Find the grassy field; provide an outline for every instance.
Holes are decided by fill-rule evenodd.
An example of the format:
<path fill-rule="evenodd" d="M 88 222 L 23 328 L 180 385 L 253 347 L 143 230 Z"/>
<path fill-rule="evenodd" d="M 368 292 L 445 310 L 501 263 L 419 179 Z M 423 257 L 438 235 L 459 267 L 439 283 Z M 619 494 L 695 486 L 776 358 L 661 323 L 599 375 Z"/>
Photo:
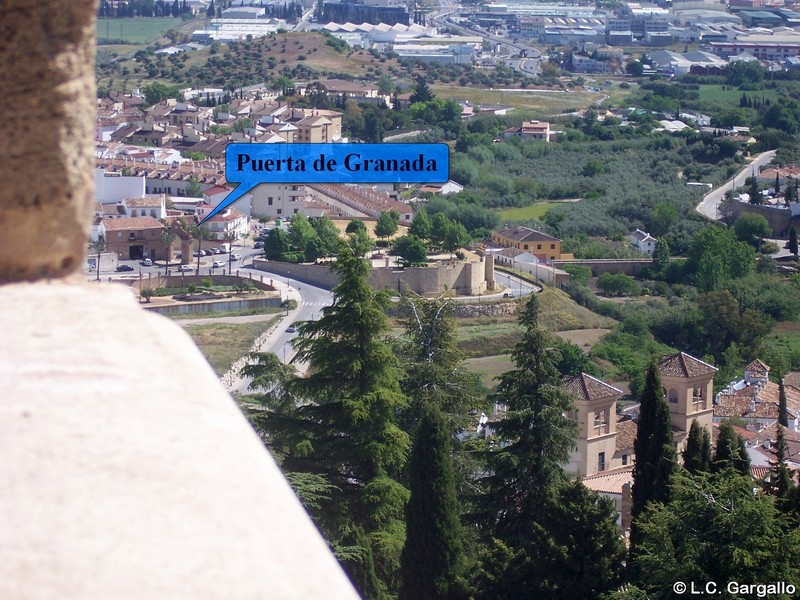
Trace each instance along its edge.
<path fill-rule="evenodd" d="M 542 202 L 527 206 L 511 208 L 497 211 L 502 221 L 525 221 L 533 219 L 541 220 L 550 208 L 559 204 L 552 202 Z"/>
<path fill-rule="evenodd" d="M 466 370 L 474 374 L 478 375 L 483 386 L 490 390 L 494 390 L 499 382 L 495 379 L 513 368 L 513 362 L 508 354 L 499 355 L 468 359 L 464 362 Z"/>
<path fill-rule="evenodd" d="M 250 350 L 256 338 L 278 321 L 280 317 L 276 317 L 268 321 L 262 321 L 250 323 L 234 324 L 185 325 L 185 329 L 193 339 L 216 373 L 221 376 L 229 369 L 232 364 Z"/>
<path fill-rule="evenodd" d="M 517 109 L 523 109 L 534 110 L 546 115 L 553 115 L 586 108 L 603 97 L 601 93 L 582 91 L 572 91 L 566 92 L 559 90 L 548 91 L 536 90 L 529 90 L 517 92 L 498 90 L 488 90 L 479 88 L 457 87 L 436 84 L 429 86 L 437 96 L 445 99 L 466 100 L 476 104 L 498 104 L 511 106 Z"/>
<path fill-rule="evenodd" d="M 785 341 L 791 350 L 796 353 L 800 353 L 800 322 L 789 321 L 787 322 L 780 322 L 775 325 L 771 333 L 780 340 Z"/>
<path fill-rule="evenodd" d="M 103 40 L 114 40 L 116 44 L 122 41 L 128 44 L 147 44 L 159 39 L 170 29 L 178 29 L 187 23 L 183 20 L 178 18 L 116 18 L 112 19 L 98 19 L 96 23 L 96 37 L 101 44 Z"/>
<path fill-rule="evenodd" d="M 700 100 L 721 105 L 726 104 L 738 107 L 743 91 L 736 89 L 725 89 L 720 85 L 701 85 L 699 90 Z M 779 101 L 779 96 L 775 90 L 759 90 L 761 91 L 744 92 L 748 98 L 757 99 L 757 100 L 768 99 L 772 102 Z"/>
<path fill-rule="evenodd" d="M 511 106 L 517 109 L 535 110 L 547 114 L 555 114 L 584 108 L 602 98 L 601 94 L 581 90 L 577 91 L 565 92 L 561 90 L 529 90 L 516 92 L 500 90 L 489 90 L 481 88 L 471 88 L 447 86 L 440 84 L 430 86 L 438 96 L 448 99 L 467 100 L 477 104 L 498 104 Z"/>

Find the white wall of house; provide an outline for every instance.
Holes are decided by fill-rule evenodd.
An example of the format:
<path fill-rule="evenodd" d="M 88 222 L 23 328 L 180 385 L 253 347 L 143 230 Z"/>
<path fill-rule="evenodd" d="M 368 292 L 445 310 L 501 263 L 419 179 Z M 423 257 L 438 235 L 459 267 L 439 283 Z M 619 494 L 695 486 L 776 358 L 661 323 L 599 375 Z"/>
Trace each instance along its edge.
<path fill-rule="evenodd" d="M 95 185 L 96 201 L 100 203 L 116 203 L 121 201 L 125 198 L 141 198 L 145 196 L 146 183 L 144 177 L 128 176 L 105 176 L 105 171 L 102 169 L 95 169 Z"/>

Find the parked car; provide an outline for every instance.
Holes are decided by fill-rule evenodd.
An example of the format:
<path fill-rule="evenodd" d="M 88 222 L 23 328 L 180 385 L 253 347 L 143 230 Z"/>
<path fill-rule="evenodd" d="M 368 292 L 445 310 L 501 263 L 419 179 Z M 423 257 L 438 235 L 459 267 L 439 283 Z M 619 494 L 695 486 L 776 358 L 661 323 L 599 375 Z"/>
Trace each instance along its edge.
<path fill-rule="evenodd" d="M 194 271 L 194 267 L 191 265 L 186 264 L 188 265 L 180 265 L 178 266 L 178 270 L 179 272 L 190 271 Z"/>
<path fill-rule="evenodd" d="M 212 263 L 212 268 L 224 267 L 225 265 L 224 261 L 220 260 L 214 260 Z"/>
<path fill-rule="evenodd" d="M 146 258 L 142 260 L 140 264 L 143 266 L 153 266 L 153 262 L 150 258 Z"/>
<path fill-rule="evenodd" d="M 507 292 L 503 294 L 504 299 L 505 298 L 513 298 L 515 297 L 515 293 L 513 292 Z"/>
<path fill-rule="evenodd" d="M 119 265 L 116 269 L 117 272 L 126 272 L 133 271 L 135 270 L 133 266 L 127 265 Z"/>
<path fill-rule="evenodd" d="M 222 252 L 219 248 L 215 247 L 210 249 L 209 254 L 215 254 L 213 255 L 219 254 L 223 253 Z"/>
<path fill-rule="evenodd" d="M 254 244 L 254 249 L 261 249 L 265 246 L 264 245 L 263 241 L 256 241 Z"/>
<path fill-rule="evenodd" d="M 198 257 L 198 256 L 201 257 L 206 256 L 206 251 L 204 250 L 200 250 L 198 251 L 194 251 L 193 256 Z"/>

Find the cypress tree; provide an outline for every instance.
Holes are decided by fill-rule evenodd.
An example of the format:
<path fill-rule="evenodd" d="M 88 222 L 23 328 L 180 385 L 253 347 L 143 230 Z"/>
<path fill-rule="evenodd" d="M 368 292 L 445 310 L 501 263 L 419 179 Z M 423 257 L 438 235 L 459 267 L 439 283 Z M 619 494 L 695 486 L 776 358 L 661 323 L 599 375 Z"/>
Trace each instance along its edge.
<path fill-rule="evenodd" d="M 645 383 L 641 396 L 637 435 L 634 443 L 635 459 L 633 474 L 632 501 L 632 515 L 635 520 L 643 512 L 649 502 L 668 503 L 670 498 L 670 477 L 676 468 L 676 451 L 668 404 L 664 401 L 660 377 L 656 364 L 651 363 L 646 374 Z"/>
<path fill-rule="evenodd" d="M 777 437 L 774 449 L 772 451 L 775 457 L 774 463 L 772 464 L 770 482 L 766 490 L 771 494 L 783 500 L 788 499 L 793 486 L 791 474 L 786 463 L 786 456 L 788 453 L 788 449 L 784 434 L 783 427 L 779 425 L 777 427 Z"/>
<path fill-rule="evenodd" d="M 715 472 L 720 472 L 727 468 L 732 468 L 741 474 L 745 475 L 749 474 L 750 460 L 745 447 L 744 441 L 733 429 L 729 422 L 725 421 L 720 424 L 716 449 L 714 454 L 713 467 Z"/>
<path fill-rule="evenodd" d="M 750 180 L 749 188 L 750 202 L 751 204 L 758 205 L 762 204 L 762 199 L 759 190 L 756 173 L 755 172 L 754 170 Z"/>
<path fill-rule="evenodd" d="M 710 472 L 712 459 L 711 450 L 711 442 L 709 433 L 705 428 L 701 427 L 697 421 L 693 419 L 690 429 L 685 450 L 683 452 L 684 467 L 693 475 L 702 472 Z"/>
<path fill-rule="evenodd" d="M 782 376 L 779 381 L 779 403 L 778 424 L 784 427 L 788 427 L 788 416 L 787 399 L 784 382 Z"/>
<path fill-rule="evenodd" d="M 422 599 L 435 600 L 461 597 L 463 590 L 461 578 L 463 570 L 463 559 L 457 498 L 450 454 L 450 436 L 446 422 L 438 408 L 428 405 L 425 409 L 417 429 L 409 462 L 409 485 L 411 496 L 406 508 L 406 540 L 401 559 L 401 582 L 399 600 L 413 600 Z"/>
<path fill-rule="evenodd" d="M 797 260 L 799 250 L 797 233 L 793 226 L 790 227 L 789 236 L 788 248 Z M 788 201 L 788 193 L 787 195 L 787 203 Z"/>

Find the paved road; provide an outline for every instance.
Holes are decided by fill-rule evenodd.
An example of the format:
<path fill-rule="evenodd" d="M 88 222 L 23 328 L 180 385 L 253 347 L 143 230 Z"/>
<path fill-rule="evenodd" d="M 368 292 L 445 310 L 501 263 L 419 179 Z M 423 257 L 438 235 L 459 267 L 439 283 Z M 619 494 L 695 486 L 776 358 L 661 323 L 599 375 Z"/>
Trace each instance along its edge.
<path fill-rule="evenodd" d="M 752 175 L 754 170 L 757 174 L 760 167 L 767 164 L 772 161 L 775 156 L 776 152 L 773 150 L 754 156 L 752 161 L 747 164 L 739 173 L 715 190 L 706 195 L 696 208 L 697 211 L 711 220 L 719 220 L 719 208 L 725 196 L 725 192 L 744 186 L 746 179 Z"/>

